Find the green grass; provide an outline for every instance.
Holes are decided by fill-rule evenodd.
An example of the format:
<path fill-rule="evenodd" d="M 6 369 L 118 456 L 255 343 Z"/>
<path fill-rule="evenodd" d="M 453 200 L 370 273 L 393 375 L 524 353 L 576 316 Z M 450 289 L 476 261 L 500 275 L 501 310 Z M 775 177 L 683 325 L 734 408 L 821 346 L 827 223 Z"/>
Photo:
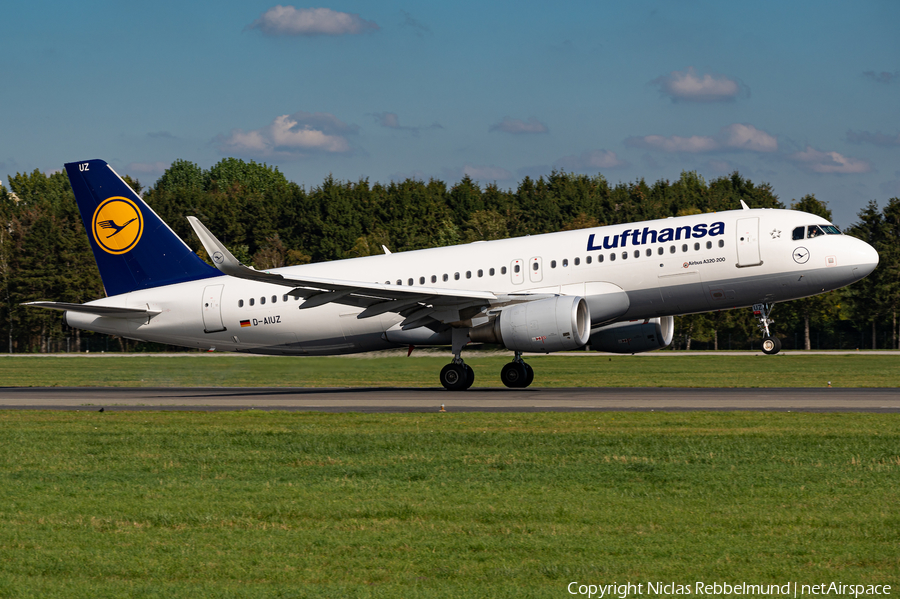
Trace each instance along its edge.
<path fill-rule="evenodd" d="M 0 357 L 0 386 L 267 386 L 332 387 L 365 386 L 438 387 L 438 374 L 450 356 L 407 357 L 301 357 L 273 358 L 184 354 L 172 357 L 130 356 L 26 357 Z M 804 355 L 795 353 L 775 356 L 749 355 L 723 356 L 706 355 L 686 356 L 540 356 L 527 358 L 536 371 L 534 386 L 542 387 L 825 387 L 830 380 L 835 387 L 894 387 L 900 385 L 900 355 Z M 465 358 L 476 371 L 475 387 L 500 387 L 499 373 L 509 356 L 483 356 L 471 351 Z"/>
<path fill-rule="evenodd" d="M 568 582 L 720 581 L 900 584 L 900 416 L 879 414 L 698 413 L 454 414 L 369 415 L 260 412 L 191 413 L 1 412 L 0 417 L 0 597 L 565 597 Z"/>

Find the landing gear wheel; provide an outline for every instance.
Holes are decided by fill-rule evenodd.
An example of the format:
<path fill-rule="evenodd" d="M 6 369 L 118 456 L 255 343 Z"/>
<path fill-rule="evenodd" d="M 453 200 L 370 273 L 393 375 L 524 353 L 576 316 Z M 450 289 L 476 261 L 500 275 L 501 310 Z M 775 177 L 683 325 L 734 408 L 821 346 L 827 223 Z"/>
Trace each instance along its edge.
<path fill-rule="evenodd" d="M 528 382 L 528 372 L 527 365 L 523 362 L 510 362 L 503 367 L 501 371 L 501 380 L 506 387 L 511 388 L 523 388 L 527 386 Z"/>
<path fill-rule="evenodd" d="M 762 350 L 764 354 L 771 355 L 777 354 L 780 350 L 782 346 L 780 339 L 776 337 L 767 337 L 763 339 L 762 346 Z"/>
<path fill-rule="evenodd" d="M 445 389 L 452 391 L 461 391 L 467 389 L 470 384 L 469 379 L 474 380 L 474 373 L 464 364 L 451 363 L 442 368 L 440 375 L 440 380 Z"/>
<path fill-rule="evenodd" d="M 532 367 L 528 364 L 523 362 L 523 364 L 526 370 L 526 378 L 524 383 L 523 388 L 530 386 L 534 379 L 534 371 Z"/>

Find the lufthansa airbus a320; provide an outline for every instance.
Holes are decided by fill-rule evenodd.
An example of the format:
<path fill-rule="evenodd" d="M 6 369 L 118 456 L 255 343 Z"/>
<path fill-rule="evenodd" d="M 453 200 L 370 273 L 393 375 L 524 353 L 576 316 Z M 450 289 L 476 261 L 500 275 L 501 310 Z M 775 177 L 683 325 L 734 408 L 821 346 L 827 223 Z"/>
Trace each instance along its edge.
<path fill-rule="evenodd" d="M 102 159 L 65 165 L 108 297 L 82 304 L 40 301 L 28 305 L 64 311 L 68 326 L 134 339 L 206 349 L 281 355 L 335 355 L 411 346 L 450 346 L 454 359 L 441 370 L 440 383 L 449 390 L 466 390 L 476 377 L 461 355 L 468 342 L 497 343 L 516 353 L 499 374 L 506 387 L 528 387 L 535 373 L 521 358 L 523 352 L 553 352 L 583 348 L 620 353 L 635 353 L 667 347 L 673 338 L 673 316 L 752 306 L 764 336 L 763 352 L 778 353 L 781 342 L 769 332 L 771 305 L 836 289 L 862 279 L 878 265 L 878 253 L 863 241 L 846 235 L 822 217 L 792 210 L 743 208 L 737 210 L 359 258 L 258 271 L 241 264 L 197 218 L 188 217 L 216 268 L 201 260 Z"/>

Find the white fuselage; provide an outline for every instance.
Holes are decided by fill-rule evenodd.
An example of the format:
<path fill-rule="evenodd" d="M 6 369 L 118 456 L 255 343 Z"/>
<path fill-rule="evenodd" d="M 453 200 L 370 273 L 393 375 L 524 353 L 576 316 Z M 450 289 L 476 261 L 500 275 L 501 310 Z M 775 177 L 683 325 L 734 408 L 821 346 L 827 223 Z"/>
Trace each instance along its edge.
<path fill-rule="evenodd" d="M 585 296 L 593 283 L 609 283 L 627 292 L 628 308 L 618 321 L 728 309 L 800 298 L 845 286 L 866 276 L 878 262 L 877 254 L 867 243 L 838 233 L 794 240 L 791 233 L 798 227 L 830 224 L 820 217 L 788 210 L 758 209 L 712 213 L 628 224 L 273 269 L 287 277 L 316 277 L 396 285 L 491 291 L 496 294 L 538 292 Z M 286 295 L 291 289 L 277 285 L 223 276 L 143 290 L 99 300 L 90 304 L 144 308 L 160 313 L 147 319 L 123 319 L 68 312 L 66 318 L 70 326 L 137 339 L 191 347 L 232 351 L 291 354 L 341 354 L 384 349 L 416 342 L 426 344 L 428 331 L 413 333 L 399 331 L 400 315 L 389 312 L 369 318 L 356 318 L 363 308 L 333 303 L 300 310 L 303 300 Z"/>

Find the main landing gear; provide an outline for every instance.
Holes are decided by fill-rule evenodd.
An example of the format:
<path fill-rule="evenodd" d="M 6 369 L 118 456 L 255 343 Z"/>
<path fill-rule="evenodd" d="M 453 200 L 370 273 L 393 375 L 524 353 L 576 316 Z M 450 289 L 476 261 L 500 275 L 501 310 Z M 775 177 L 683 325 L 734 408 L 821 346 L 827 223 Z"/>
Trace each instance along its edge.
<path fill-rule="evenodd" d="M 515 357 L 513 361 L 505 365 L 501 371 L 501 381 L 509 388 L 523 388 L 527 387 L 533 382 L 534 374 L 533 368 L 522 360 L 520 352 L 515 352 Z"/>
<path fill-rule="evenodd" d="M 462 349 L 468 341 L 468 334 L 466 329 L 453 329 L 452 349 L 454 356 L 453 361 L 442 368 L 440 375 L 440 382 L 445 389 L 452 391 L 462 391 L 471 387 L 474 382 L 475 376 L 473 369 L 465 364 L 461 356 Z M 521 352 L 516 351 L 514 360 L 503 367 L 501 371 L 501 380 L 508 388 L 526 388 L 533 382 L 534 374 L 533 368 L 521 359 Z"/>
<path fill-rule="evenodd" d="M 769 325 L 775 322 L 768 317 L 775 305 L 763 304 L 754 304 L 753 309 L 754 315 L 757 319 L 759 328 L 764 334 L 762 345 L 762 350 L 764 354 L 771 355 L 777 354 L 781 349 L 782 345 L 780 339 L 770 334 Z"/>
<path fill-rule="evenodd" d="M 454 361 L 443 367 L 440 374 L 440 382 L 445 389 L 452 391 L 464 391 L 473 385 L 475 377 L 474 370 L 459 358 L 454 358 Z M 534 369 L 522 360 L 520 354 L 516 351 L 516 358 L 501 369 L 500 378 L 504 385 L 509 388 L 526 388 L 534 381 Z"/>

